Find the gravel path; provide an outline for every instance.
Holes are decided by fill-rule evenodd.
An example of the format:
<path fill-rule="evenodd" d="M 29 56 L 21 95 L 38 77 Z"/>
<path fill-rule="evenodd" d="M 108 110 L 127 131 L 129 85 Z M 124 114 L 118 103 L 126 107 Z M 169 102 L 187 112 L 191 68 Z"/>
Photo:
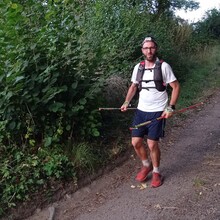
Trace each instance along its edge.
<path fill-rule="evenodd" d="M 184 121 L 174 124 L 172 130 L 167 131 L 167 136 L 161 143 L 162 158 L 161 161 L 161 172 L 164 177 L 164 184 L 158 188 L 150 188 L 150 178 L 143 184 L 137 183 L 134 179 L 137 172 L 140 167 L 140 162 L 135 155 L 131 155 L 129 159 L 124 164 L 94 181 L 89 185 L 55 203 L 44 209 L 38 211 L 26 220 L 92 220 L 162 220 L 220 220 L 220 91 L 217 91 L 215 95 L 208 100 L 200 110 L 193 111 L 192 116 Z"/>

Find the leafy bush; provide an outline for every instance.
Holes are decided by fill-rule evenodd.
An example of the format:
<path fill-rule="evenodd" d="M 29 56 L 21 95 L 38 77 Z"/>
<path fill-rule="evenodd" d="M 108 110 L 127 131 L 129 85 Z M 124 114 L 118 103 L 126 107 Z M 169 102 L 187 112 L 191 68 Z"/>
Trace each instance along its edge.
<path fill-rule="evenodd" d="M 77 10 L 74 4 L 58 5 L 43 5 L 39 2 L 30 6 L 28 5 L 15 4 L 8 5 L 8 9 L 4 14 L 6 26 L 5 25 L 3 35 L 7 40 L 7 57 L 2 61 L 1 76 L 0 106 L 2 126 L 5 125 L 2 129 L 8 131 L 8 136 L 1 137 L 5 144 L 12 142 L 23 144 L 35 145 L 43 142 L 46 146 L 63 141 L 69 138 L 99 136 L 98 129 L 100 126 L 98 113 L 94 111 L 98 104 L 100 99 L 98 98 L 104 81 L 96 75 L 94 70 L 91 72 L 92 67 L 96 61 L 95 54 L 91 51 L 87 42 L 80 42 L 82 31 L 79 22 L 76 18 Z M 29 17 L 29 9 L 33 9 L 34 18 Z M 67 11 L 63 11 L 63 7 L 70 7 Z M 12 30 L 15 25 L 17 30 Z"/>
<path fill-rule="evenodd" d="M 5 155 L 0 157 L 0 168 L 1 200 L 0 205 L 2 209 L 0 212 L 0 216 L 4 208 L 9 207 L 15 206 L 16 202 L 20 200 L 30 200 L 29 196 L 34 192 L 40 188 L 46 188 L 48 183 L 49 183 L 53 180 L 69 179 L 75 176 L 73 165 L 69 161 L 62 151 L 55 149 L 45 149 L 39 148 L 37 152 L 36 151 L 34 155 L 28 148 L 17 148 L 14 146 L 10 147 L 1 147 L 0 150 L 1 155 Z"/>
<path fill-rule="evenodd" d="M 206 15 L 203 18 L 203 20 L 195 24 L 195 34 L 200 41 L 204 43 L 207 43 L 208 39 L 209 41 L 214 40 L 219 40 L 220 38 L 220 10 L 219 10 L 215 8 L 208 11 L 206 11 Z"/>

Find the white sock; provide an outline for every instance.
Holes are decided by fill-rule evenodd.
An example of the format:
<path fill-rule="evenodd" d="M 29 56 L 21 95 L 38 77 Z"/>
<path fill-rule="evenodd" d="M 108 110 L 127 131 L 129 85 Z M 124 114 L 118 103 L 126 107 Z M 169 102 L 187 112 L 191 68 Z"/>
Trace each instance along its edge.
<path fill-rule="evenodd" d="M 150 164 L 149 160 L 142 160 L 143 167 L 144 166 L 149 167 L 150 165 Z"/>
<path fill-rule="evenodd" d="M 156 173 L 161 173 L 159 171 L 159 167 L 153 167 L 153 172 Z"/>

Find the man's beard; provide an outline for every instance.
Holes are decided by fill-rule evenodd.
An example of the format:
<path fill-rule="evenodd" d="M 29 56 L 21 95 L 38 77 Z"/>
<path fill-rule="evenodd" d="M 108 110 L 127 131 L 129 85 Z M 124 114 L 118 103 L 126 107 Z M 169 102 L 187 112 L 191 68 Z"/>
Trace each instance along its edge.
<path fill-rule="evenodd" d="M 156 55 L 153 55 L 149 57 L 146 56 L 146 60 L 151 62 L 156 60 Z"/>

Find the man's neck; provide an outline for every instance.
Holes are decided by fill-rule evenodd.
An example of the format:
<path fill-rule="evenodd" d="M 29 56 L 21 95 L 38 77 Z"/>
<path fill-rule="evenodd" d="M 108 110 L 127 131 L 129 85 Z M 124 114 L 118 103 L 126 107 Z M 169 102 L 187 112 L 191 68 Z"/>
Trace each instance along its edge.
<path fill-rule="evenodd" d="M 155 57 L 155 59 L 151 61 L 147 60 L 145 60 L 145 67 L 150 68 L 151 68 L 155 65 L 156 59 Z"/>

